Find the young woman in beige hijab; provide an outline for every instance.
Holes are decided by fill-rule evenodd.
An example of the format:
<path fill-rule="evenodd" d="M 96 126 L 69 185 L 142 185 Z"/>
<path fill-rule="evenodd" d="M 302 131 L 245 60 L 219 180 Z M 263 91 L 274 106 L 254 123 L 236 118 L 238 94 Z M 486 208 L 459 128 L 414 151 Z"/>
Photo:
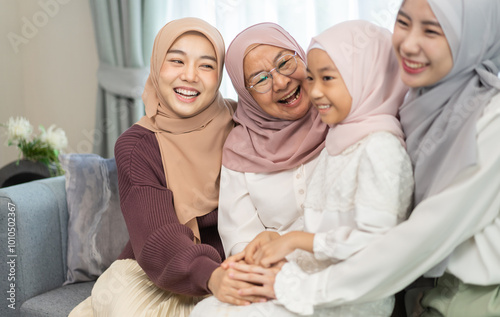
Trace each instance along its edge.
<path fill-rule="evenodd" d="M 208 294 L 213 293 L 222 301 L 251 300 L 236 293 L 236 289 L 247 284 L 228 279 L 229 271 L 219 268 L 224 255 L 217 229 L 217 210 L 223 145 L 233 126 L 232 118 L 234 102 L 223 99 L 218 90 L 221 82 L 224 57 L 224 42 L 219 32 L 206 22 L 195 18 L 187 18 L 169 22 L 159 32 L 155 40 L 151 61 L 151 70 L 143 95 L 147 114 L 119 137 L 115 147 L 121 206 L 131 239 L 120 256 L 98 280 L 92 292 L 92 296 L 72 311 L 72 316 L 187 316 L 195 303 Z"/>

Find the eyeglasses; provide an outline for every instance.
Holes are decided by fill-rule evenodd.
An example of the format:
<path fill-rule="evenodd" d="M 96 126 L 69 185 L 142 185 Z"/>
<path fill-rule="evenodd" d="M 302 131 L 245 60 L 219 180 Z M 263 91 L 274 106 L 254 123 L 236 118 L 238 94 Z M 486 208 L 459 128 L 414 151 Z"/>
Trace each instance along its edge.
<path fill-rule="evenodd" d="M 265 93 L 271 90 L 273 83 L 273 78 L 272 73 L 275 69 L 280 75 L 288 76 L 293 74 L 297 68 L 297 62 L 296 57 L 297 53 L 292 54 L 287 54 L 280 57 L 276 63 L 274 68 L 267 72 L 262 72 L 253 77 L 249 81 L 249 86 L 246 87 L 249 89 L 253 89 L 259 93 Z"/>

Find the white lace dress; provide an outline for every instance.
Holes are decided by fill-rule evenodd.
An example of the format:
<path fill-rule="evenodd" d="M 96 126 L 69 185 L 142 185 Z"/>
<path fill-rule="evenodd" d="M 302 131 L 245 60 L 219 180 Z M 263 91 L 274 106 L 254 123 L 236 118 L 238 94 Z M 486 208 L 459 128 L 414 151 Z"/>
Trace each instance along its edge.
<path fill-rule="evenodd" d="M 288 256 L 287 275 L 292 279 L 299 279 L 343 260 L 358 252 L 375 239 L 406 218 L 410 206 L 413 189 L 413 176 L 411 162 L 404 148 L 396 137 L 386 132 L 376 132 L 353 145 L 337 156 L 330 156 L 325 149 L 321 154 L 311 180 L 308 186 L 304 212 L 305 230 L 315 233 L 314 244 L 314 254 L 298 250 Z M 296 316 L 300 315 L 313 316 L 372 316 L 390 316 L 394 305 L 394 297 L 384 298 L 374 302 L 330 307 L 333 303 L 326 303 L 321 307 L 315 307 L 296 305 L 286 297 L 280 297 L 281 302 L 273 301 L 241 307 L 232 306 L 220 302 L 213 297 L 204 300 L 197 305 L 190 316 L 194 317 L 209 316 Z M 303 291 L 306 292 L 321 292 L 321 289 Z M 281 291 L 275 288 L 276 293 Z"/>

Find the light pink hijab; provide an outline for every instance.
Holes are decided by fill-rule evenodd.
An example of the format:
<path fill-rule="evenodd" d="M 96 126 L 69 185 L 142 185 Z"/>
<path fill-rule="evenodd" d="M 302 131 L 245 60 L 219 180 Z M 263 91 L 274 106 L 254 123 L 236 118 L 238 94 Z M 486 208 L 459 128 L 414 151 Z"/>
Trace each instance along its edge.
<path fill-rule="evenodd" d="M 288 121 L 275 118 L 264 112 L 245 87 L 243 61 L 249 47 L 253 48 L 260 44 L 271 45 L 295 51 L 300 58 L 305 61 L 305 52 L 290 34 L 278 25 L 273 23 L 261 23 L 250 27 L 241 32 L 233 41 L 227 50 L 226 59 L 226 68 L 238 95 L 238 106 L 233 119 L 238 124 L 232 131 L 228 137 L 223 150 L 223 165 L 229 169 L 241 172 L 267 173 L 288 170 L 307 162 L 316 156 L 324 147 L 324 141 L 329 128 L 322 122 L 316 109 L 312 106 L 304 117 L 294 121 Z"/>
<path fill-rule="evenodd" d="M 404 146 L 404 135 L 399 121 L 397 117 L 398 110 L 403 101 L 408 89 L 401 81 L 398 71 L 398 63 L 392 47 L 391 34 L 388 30 L 377 26 L 369 22 L 360 20 L 340 23 L 326 30 L 312 39 L 309 49 L 319 45 L 325 50 L 337 67 L 352 97 L 352 104 L 350 113 L 342 122 L 331 127 L 326 140 L 326 147 L 330 155 L 338 155 L 348 147 L 354 144 L 373 132 L 380 131 L 388 131 L 398 137 Z"/>

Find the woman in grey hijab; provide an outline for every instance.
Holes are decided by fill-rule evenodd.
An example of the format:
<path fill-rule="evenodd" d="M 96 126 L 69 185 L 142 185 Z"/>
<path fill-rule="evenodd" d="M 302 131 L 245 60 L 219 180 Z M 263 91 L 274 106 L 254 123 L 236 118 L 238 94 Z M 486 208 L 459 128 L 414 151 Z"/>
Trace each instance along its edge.
<path fill-rule="evenodd" d="M 286 308 L 300 314 L 311 314 L 316 307 L 334 306 L 357 302 L 373 301 L 400 291 L 421 276 L 439 278 L 434 286 L 423 293 L 421 312 L 416 313 L 407 301 L 407 310 L 411 316 L 500 316 L 500 155 L 500 78 L 500 0 L 404 0 L 398 15 L 393 37 L 393 44 L 399 60 L 401 78 L 411 89 L 400 111 L 401 122 L 407 137 L 407 147 L 414 166 L 416 191 L 413 211 L 409 219 L 394 228 L 352 257 L 317 273 L 308 275 L 293 263 L 286 263 L 277 275 L 272 292 Z M 269 286 L 241 292 L 245 294 L 270 294 Z"/>

